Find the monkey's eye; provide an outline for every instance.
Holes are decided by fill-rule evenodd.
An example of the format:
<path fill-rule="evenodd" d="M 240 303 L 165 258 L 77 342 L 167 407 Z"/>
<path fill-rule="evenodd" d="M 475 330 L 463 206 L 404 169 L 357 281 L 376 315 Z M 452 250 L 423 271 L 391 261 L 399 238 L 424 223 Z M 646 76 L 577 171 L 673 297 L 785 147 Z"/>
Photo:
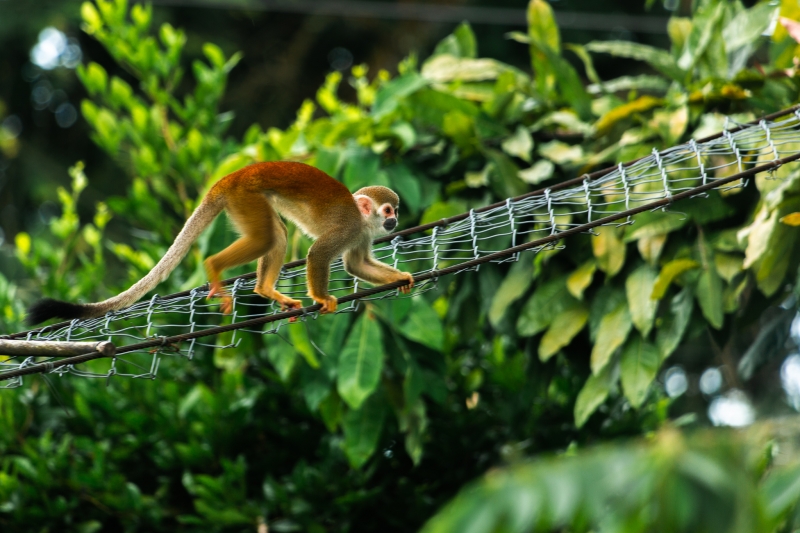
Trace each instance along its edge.
<path fill-rule="evenodd" d="M 391 215 L 392 209 L 391 211 L 391 207 L 388 206 L 384 209 L 384 213 L 388 216 L 389 215 Z"/>

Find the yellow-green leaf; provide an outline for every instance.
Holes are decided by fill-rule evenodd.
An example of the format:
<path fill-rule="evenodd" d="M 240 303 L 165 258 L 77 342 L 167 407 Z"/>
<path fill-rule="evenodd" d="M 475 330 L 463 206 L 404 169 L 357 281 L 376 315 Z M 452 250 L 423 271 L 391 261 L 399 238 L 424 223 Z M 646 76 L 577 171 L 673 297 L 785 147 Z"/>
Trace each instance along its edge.
<path fill-rule="evenodd" d="M 597 374 L 606 367 L 612 355 L 616 349 L 623 345 L 631 329 L 632 325 L 630 313 L 626 302 L 623 302 L 612 311 L 603 317 L 600 322 L 598 329 L 597 337 L 591 353 L 591 366 L 593 374 Z"/>
<path fill-rule="evenodd" d="M 663 105 L 665 100 L 648 95 L 644 95 L 632 101 L 617 107 L 606 113 L 598 119 L 595 125 L 595 131 L 598 136 L 603 135 L 619 122 L 629 118 L 633 115 L 638 113 L 642 113 L 659 106 Z"/>
<path fill-rule="evenodd" d="M 782 223 L 791 226 L 800 226 L 800 212 L 795 212 L 784 216 L 778 220 Z"/>
<path fill-rule="evenodd" d="M 652 290 L 651 297 L 654 300 L 659 300 L 663 298 L 669 286 L 675 278 L 684 272 L 699 267 L 699 265 L 696 261 L 689 259 L 677 259 L 669 262 L 663 266 L 658 276 Z"/>
<path fill-rule="evenodd" d="M 619 232 L 618 228 L 610 226 L 603 226 L 596 228 L 597 236 L 592 237 L 592 247 L 594 255 L 597 260 L 597 266 L 610 277 L 612 277 L 619 272 L 625 262 L 626 246 L 619 237 Z"/>
<path fill-rule="evenodd" d="M 576 269 L 567 279 L 567 290 L 577 299 L 582 300 L 584 291 L 591 283 L 598 264 L 593 260 L 589 260 Z"/>
<path fill-rule="evenodd" d="M 571 341 L 585 326 L 588 320 L 589 312 L 585 305 L 580 303 L 564 310 L 555 316 L 547 331 L 542 338 L 539 347 L 539 357 L 542 361 L 546 361 L 555 354 L 562 348 L 568 345 Z"/>
<path fill-rule="evenodd" d="M 658 305 L 658 301 L 651 298 L 653 287 L 657 278 L 657 272 L 648 265 L 642 265 L 629 275 L 626 281 L 626 293 L 632 321 L 643 337 L 647 337 L 652 327 Z"/>

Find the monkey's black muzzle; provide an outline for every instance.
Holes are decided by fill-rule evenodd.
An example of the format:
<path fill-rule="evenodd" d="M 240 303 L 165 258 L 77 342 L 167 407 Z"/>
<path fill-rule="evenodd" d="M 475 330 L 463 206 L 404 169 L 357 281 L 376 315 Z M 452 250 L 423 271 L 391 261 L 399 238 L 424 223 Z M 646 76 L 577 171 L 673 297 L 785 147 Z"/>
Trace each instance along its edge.
<path fill-rule="evenodd" d="M 396 226 L 398 221 L 394 218 L 388 218 L 384 221 L 383 225 L 384 229 L 388 231 L 392 231 Z"/>

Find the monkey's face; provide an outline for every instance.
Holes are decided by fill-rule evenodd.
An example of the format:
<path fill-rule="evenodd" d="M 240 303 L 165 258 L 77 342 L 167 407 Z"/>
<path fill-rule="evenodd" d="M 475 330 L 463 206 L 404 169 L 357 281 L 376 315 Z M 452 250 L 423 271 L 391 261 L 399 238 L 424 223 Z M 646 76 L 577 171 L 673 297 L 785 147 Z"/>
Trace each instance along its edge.
<path fill-rule="evenodd" d="M 356 195 L 355 200 L 373 236 L 380 236 L 390 233 L 396 228 L 398 221 L 398 206 L 388 202 L 379 204 L 373 199 L 365 195 Z"/>
<path fill-rule="evenodd" d="M 382 227 L 387 234 L 394 230 L 398 223 L 397 216 L 398 208 L 387 203 L 380 206 L 378 210 L 382 221 Z"/>

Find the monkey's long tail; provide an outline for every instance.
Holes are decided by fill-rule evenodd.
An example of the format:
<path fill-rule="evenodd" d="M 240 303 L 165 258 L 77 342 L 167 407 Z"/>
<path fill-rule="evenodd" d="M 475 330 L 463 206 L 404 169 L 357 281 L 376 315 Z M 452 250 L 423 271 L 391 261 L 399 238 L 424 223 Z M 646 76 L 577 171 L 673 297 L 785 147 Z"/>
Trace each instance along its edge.
<path fill-rule="evenodd" d="M 192 244 L 224 208 L 224 202 L 218 198 L 211 198 L 207 196 L 189 218 L 171 246 L 159 262 L 153 267 L 151 271 L 127 290 L 109 299 L 97 303 L 78 304 L 47 298 L 38 301 L 29 308 L 26 320 L 29 325 L 34 325 L 52 318 L 72 319 L 77 318 L 92 318 L 102 316 L 108 312 L 126 307 L 134 303 L 164 280 L 178 265 L 190 249 Z"/>

